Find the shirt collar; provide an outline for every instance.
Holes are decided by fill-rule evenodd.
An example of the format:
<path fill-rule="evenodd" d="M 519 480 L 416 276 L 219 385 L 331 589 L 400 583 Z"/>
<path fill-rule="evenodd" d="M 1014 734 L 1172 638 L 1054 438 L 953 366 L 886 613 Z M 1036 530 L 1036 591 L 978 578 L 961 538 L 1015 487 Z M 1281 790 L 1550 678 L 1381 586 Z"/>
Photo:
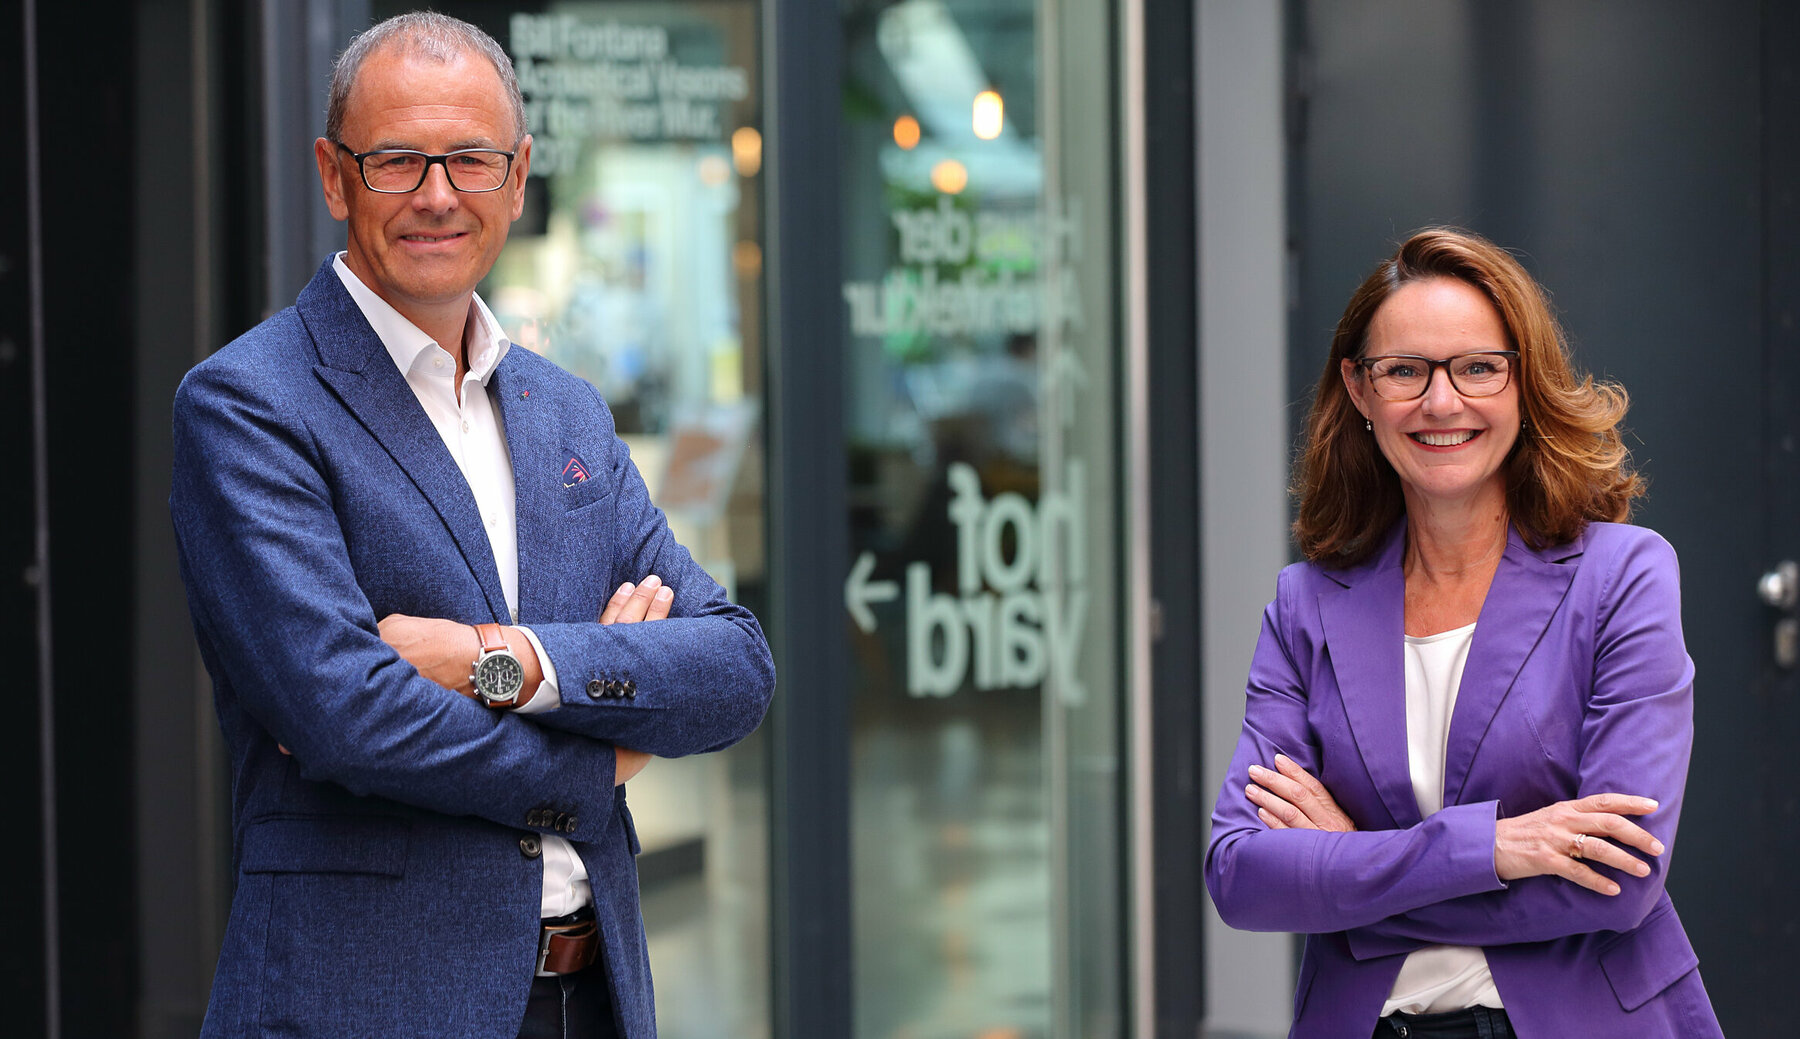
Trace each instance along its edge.
<path fill-rule="evenodd" d="M 334 270 L 403 376 L 410 372 L 428 350 L 440 346 L 360 280 L 345 264 L 345 253 L 339 251 L 333 262 Z M 511 346 L 498 321 L 477 292 L 472 294 L 471 309 L 477 324 L 470 338 L 471 345 L 470 370 L 484 387 Z"/>

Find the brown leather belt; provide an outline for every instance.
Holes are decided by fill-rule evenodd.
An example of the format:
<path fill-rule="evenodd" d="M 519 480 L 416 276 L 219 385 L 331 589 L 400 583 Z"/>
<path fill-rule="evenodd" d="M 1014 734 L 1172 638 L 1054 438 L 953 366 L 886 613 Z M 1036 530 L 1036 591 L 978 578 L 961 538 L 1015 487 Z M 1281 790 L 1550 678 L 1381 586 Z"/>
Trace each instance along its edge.
<path fill-rule="evenodd" d="M 600 938 L 596 922 L 589 910 L 572 916 L 542 920 L 538 947 L 536 975 L 542 977 L 577 973 L 593 964 L 597 956 Z"/>

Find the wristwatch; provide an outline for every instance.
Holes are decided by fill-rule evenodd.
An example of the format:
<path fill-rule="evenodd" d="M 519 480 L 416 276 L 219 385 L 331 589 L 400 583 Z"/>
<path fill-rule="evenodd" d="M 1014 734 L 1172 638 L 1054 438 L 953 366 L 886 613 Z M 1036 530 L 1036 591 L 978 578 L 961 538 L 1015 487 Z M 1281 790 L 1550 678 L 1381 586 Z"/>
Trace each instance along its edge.
<path fill-rule="evenodd" d="M 505 639 L 500 625 L 495 623 L 482 623 L 474 626 L 481 644 L 481 650 L 473 665 L 471 680 L 477 699 L 487 707 L 497 709 L 511 709 L 517 706 L 524 681 L 523 667 Z"/>

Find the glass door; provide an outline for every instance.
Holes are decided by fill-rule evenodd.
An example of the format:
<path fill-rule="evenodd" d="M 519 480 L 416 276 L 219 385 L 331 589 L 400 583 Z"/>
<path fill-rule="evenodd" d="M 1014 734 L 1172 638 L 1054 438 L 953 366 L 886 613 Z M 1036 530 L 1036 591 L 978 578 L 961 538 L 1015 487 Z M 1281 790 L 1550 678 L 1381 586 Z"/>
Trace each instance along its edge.
<path fill-rule="evenodd" d="M 1120 724 L 1123 697 L 1116 284 L 1113 81 L 1109 6 L 1027 0 L 851 2 L 842 7 L 845 46 L 843 207 L 845 407 L 852 568 L 844 589 L 852 642 L 851 819 L 855 1034 L 861 1038 L 1121 1035 L 1124 968 Z"/>

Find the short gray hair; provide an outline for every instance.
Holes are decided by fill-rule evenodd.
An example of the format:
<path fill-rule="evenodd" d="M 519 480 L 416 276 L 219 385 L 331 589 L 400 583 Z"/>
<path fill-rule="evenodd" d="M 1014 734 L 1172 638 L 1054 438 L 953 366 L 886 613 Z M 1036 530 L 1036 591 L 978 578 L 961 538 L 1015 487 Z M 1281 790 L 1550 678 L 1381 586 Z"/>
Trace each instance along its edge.
<path fill-rule="evenodd" d="M 509 102 L 516 129 L 514 144 L 527 133 L 525 106 L 511 59 L 500 45 L 481 28 L 459 19 L 428 10 L 393 16 L 356 35 L 334 64 L 327 111 L 325 137 L 339 142 L 351 90 L 367 58 L 388 45 L 400 47 L 407 56 L 446 65 L 471 52 L 485 57 L 496 70 Z"/>

